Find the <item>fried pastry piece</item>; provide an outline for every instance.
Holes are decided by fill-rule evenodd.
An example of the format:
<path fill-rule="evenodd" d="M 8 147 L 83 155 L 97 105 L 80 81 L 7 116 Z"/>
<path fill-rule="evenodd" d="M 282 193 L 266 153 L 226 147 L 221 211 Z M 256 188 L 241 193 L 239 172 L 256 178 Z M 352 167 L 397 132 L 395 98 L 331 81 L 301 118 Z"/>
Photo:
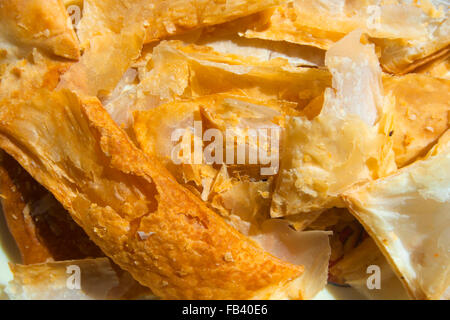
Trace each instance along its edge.
<path fill-rule="evenodd" d="M 390 176 L 354 188 L 346 192 L 343 197 L 352 212 L 365 227 L 377 244 L 412 297 L 418 299 L 448 299 L 448 289 L 450 285 L 450 215 L 450 133 L 448 130 L 424 160 L 419 160 Z"/>
<path fill-rule="evenodd" d="M 74 60 L 78 59 L 80 55 L 80 50 L 77 38 L 71 25 L 67 23 L 69 18 L 65 9 L 63 2 L 59 0 L 50 0 L 46 1 L 34 0 L 0 0 L 0 59 L 8 58 L 15 56 L 21 58 L 25 56 L 33 48 L 38 48 L 47 53 Z"/>
<path fill-rule="evenodd" d="M 319 115 L 311 120 L 306 117 L 292 117 L 286 125 L 285 144 L 281 158 L 281 166 L 272 200 L 271 217 L 279 217 L 303 213 L 308 214 L 336 206 L 342 206 L 339 195 L 354 183 L 383 176 L 395 169 L 394 155 L 392 149 L 392 138 L 388 136 L 392 128 L 392 104 L 382 93 L 381 71 L 372 45 L 365 45 L 360 42 L 361 32 L 352 32 L 327 52 L 326 63 L 333 75 L 333 88 L 328 88 L 325 93 L 323 106 Z"/>
<path fill-rule="evenodd" d="M 327 267 L 330 251 L 327 232 L 304 233 L 290 232 L 287 224 L 278 225 L 269 221 L 270 196 L 273 186 L 273 175 L 278 171 L 279 146 L 275 148 L 270 139 L 278 139 L 269 131 L 274 130 L 281 132 L 286 115 L 294 115 L 299 112 L 292 108 L 293 104 L 281 101 L 260 101 L 245 97 L 227 94 L 218 94 L 199 98 L 188 101 L 167 103 L 147 111 L 135 112 L 134 135 L 140 146 L 150 156 L 157 157 L 172 173 L 178 180 L 218 213 L 231 225 L 244 234 L 254 239 L 272 254 L 285 260 L 306 266 L 300 288 L 302 298 L 312 298 L 326 283 Z M 276 159 L 275 163 L 262 161 L 261 156 L 264 152 L 270 160 Z M 215 134 L 209 138 L 205 138 L 210 132 Z M 202 142 L 213 139 L 214 143 Z M 229 156 L 231 149 L 234 156 Z M 267 136 L 257 136 L 263 133 Z M 167 117 L 168 113 L 174 116 Z"/>
<path fill-rule="evenodd" d="M 448 53 L 441 57 L 422 66 L 415 70 L 414 71 L 415 73 L 419 73 L 427 75 L 432 77 L 450 80 L 450 52 L 448 52 Z"/>
<path fill-rule="evenodd" d="M 224 36 L 218 35 L 216 29 L 225 26 L 219 26 L 212 31 L 206 34 L 198 32 L 198 39 L 186 39 L 182 38 L 183 41 L 213 48 L 216 52 L 224 54 L 232 54 L 243 57 L 255 57 L 262 61 L 268 61 L 279 58 L 288 60 L 291 65 L 295 66 L 324 67 L 325 51 L 311 46 L 305 46 L 284 42 L 259 39 L 253 39 L 241 37 L 234 33 Z"/>
<path fill-rule="evenodd" d="M 130 0 L 85 0 L 83 6 L 83 13 L 82 18 L 76 29 L 82 46 L 85 50 L 80 62 L 72 67 L 70 71 L 63 77 L 60 88 L 68 88 L 89 95 L 105 96 L 109 94 L 133 61 L 139 57 L 143 44 L 161 39 L 167 36 L 184 32 L 188 30 L 221 23 L 277 5 L 283 2 L 279 0 L 249 1 L 226 1 L 222 3 L 207 1 L 192 1 L 178 0 L 164 1 Z"/>
<path fill-rule="evenodd" d="M 193 299 L 299 297 L 299 281 L 303 268 L 282 261 L 265 252 L 261 247 L 232 228 L 191 193 L 178 184 L 158 161 L 145 155 L 133 146 L 126 134 L 117 127 L 96 98 L 81 101 L 77 96 L 66 91 L 49 93 L 45 91 L 38 91 L 32 99 L 18 103 L 2 102 L 0 110 L 0 145 L 31 173 L 34 178 L 51 191 L 71 214 L 73 218 L 102 250 L 108 256 L 123 269 L 129 271 L 136 280 L 152 289 L 157 296 L 164 298 L 189 298 Z"/>
<path fill-rule="evenodd" d="M 72 89 L 80 93 L 93 96 L 106 94 L 113 89 L 133 60 L 139 58 L 145 35 L 144 20 L 151 15 L 151 9 L 148 1 L 124 1 L 110 0 L 104 1 L 88 0 L 83 2 L 83 15 L 77 27 L 77 34 L 84 52 L 79 62 L 71 66 L 61 79 L 59 87 Z"/>
<path fill-rule="evenodd" d="M 21 253 L 23 264 L 32 264 L 55 260 L 59 261 L 104 256 L 97 246 L 91 242 L 85 233 L 71 218 L 68 212 L 54 199 L 52 195 L 35 181 L 14 159 L 2 151 L 0 166 L 0 188 L 2 208 L 9 228 Z"/>
<path fill-rule="evenodd" d="M 330 268 L 330 273 L 332 281 L 349 285 L 369 299 L 385 299 L 400 300 L 407 299 L 408 296 L 400 281 L 392 270 L 389 264 L 374 242 L 370 237 L 366 237 L 357 247 L 350 251 L 340 260 Z M 370 277 L 374 269 L 379 271 L 379 283 L 380 287 L 375 290 L 370 290 L 367 284 L 376 285 L 376 283 L 370 283 Z"/>
<path fill-rule="evenodd" d="M 55 60 L 38 49 L 33 49 L 26 57 L 19 59 L 15 59 L 4 64 L 3 72 L 0 76 L 0 100 L 4 100 L 8 99 L 15 100 L 30 98 L 34 91 L 40 88 L 44 87 L 52 89 L 57 85 L 60 75 L 70 66 L 70 62 Z"/>
<path fill-rule="evenodd" d="M 198 0 L 197 1 L 175 0 L 170 1 L 164 0 L 154 1 L 154 10 L 152 15 L 147 21 L 148 26 L 146 33 L 145 41 L 149 42 L 162 39 L 170 35 L 179 34 L 189 30 L 223 23 L 241 17 L 246 16 L 265 9 L 282 4 L 286 0 L 247 0 L 243 1 L 237 0 L 218 1 Z"/>
<path fill-rule="evenodd" d="M 410 163 L 419 157 L 425 155 L 430 148 L 449 127 L 450 123 L 450 80 L 438 79 L 424 75 L 416 74 L 409 74 L 401 77 L 385 77 L 383 82 L 386 94 L 389 94 L 395 97 L 395 109 L 393 137 L 394 137 L 394 149 L 397 166 L 402 167 Z"/>
<path fill-rule="evenodd" d="M 280 40 L 315 46 L 325 49 L 330 49 L 331 45 L 353 30 L 360 29 L 367 33 L 377 45 L 381 53 L 380 61 L 384 69 L 390 72 L 402 74 L 412 70 L 418 66 L 442 54 L 449 43 L 448 36 L 450 25 L 448 19 L 448 5 L 438 0 L 414 2 L 406 1 L 348 1 L 344 0 L 334 1 L 318 1 L 297 0 L 260 14 L 260 22 L 249 24 L 248 29 L 242 33 L 247 37 L 275 40 Z"/>
<path fill-rule="evenodd" d="M 314 68 L 295 68 L 283 59 L 275 59 L 268 61 L 262 61 L 258 58 L 241 56 L 230 54 L 221 54 L 206 46 L 187 45 L 179 41 L 165 41 L 153 49 L 152 53 L 143 60 L 144 65 L 138 68 L 131 80 L 127 80 L 121 88 L 111 97 L 105 101 L 105 107 L 117 123 L 129 127 L 132 123 L 131 111 L 136 110 L 147 110 L 164 103 L 179 99 L 189 99 L 219 93 L 231 93 L 236 95 L 245 96 L 259 100 L 281 100 L 296 103 L 299 110 L 309 103 L 313 98 L 322 94 L 326 87 L 331 84 L 331 76 L 327 71 Z M 139 83 L 133 83 L 135 77 L 139 77 Z"/>
<path fill-rule="evenodd" d="M 147 291 L 131 278 L 128 273 L 119 270 L 106 258 L 99 258 L 95 259 L 89 259 L 52 262 L 30 265 L 20 265 L 10 264 L 11 270 L 14 276 L 14 280 L 10 282 L 6 290 L 10 299 L 17 300 L 81 300 L 104 299 L 121 299 L 138 298 L 153 299 L 157 298 Z"/>

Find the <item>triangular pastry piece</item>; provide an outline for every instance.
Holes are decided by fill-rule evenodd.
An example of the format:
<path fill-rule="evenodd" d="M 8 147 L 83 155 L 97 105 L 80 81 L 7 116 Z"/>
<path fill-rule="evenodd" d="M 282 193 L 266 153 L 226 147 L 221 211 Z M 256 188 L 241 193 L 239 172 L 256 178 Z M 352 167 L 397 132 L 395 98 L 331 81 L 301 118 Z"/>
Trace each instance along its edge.
<path fill-rule="evenodd" d="M 417 161 L 390 176 L 354 188 L 344 193 L 344 199 L 351 211 L 365 227 L 382 251 L 408 290 L 411 296 L 417 299 L 448 299 L 448 289 L 450 285 L 450 184 L 450 134 L 448 130 L 425 159 Z"/>
<path fill-rule="evenodd" d="M 0 146 L 15 158 L 36 180 L 49 189 L 71 214 L 74 219 L 105 254 L 142 284 L 150 287 L 155 294 L 162 298 L 221 299 L 241 298 L 265 298 L 276 297 L 299 298 L 299 280 L 304 268 L 280 260 L 266 252 L 257 244 L 228 225 L 199 199 L 179 184 L 156 159 L 146 156 L 132 144 L 128 137 L 112 120 L 95 97 L 82 101 L 75 95 L 66 91 L 54 92 L 38 91 L 31 100 L 13 103 L 2 103 L 0 107 Z"/>
<path fill-rule="evenodd" d="M 354 183 L 383 176 L 395 169 L 392 147 L 392 138 L 388 136 L 392 128 L 392 106 L 390 100 L 383 95 L 381 80 L 381 71 L 372 45 L 367 45 L 360 42 L 361 32 L 355 31 L 344 38 L 327 52 L 326 63 L 333 75 L 333 88 L 328 88 L 325 92 L 323 106 L 319 115 L 310 120 L 306 117 L 292 117 L 286 125 L 285 144 L 281 158 L 281 167 L 272 201 L 271 212 L 272 218 L 302 213 L 308 213 L 341 205 L 339 195 Z"/>

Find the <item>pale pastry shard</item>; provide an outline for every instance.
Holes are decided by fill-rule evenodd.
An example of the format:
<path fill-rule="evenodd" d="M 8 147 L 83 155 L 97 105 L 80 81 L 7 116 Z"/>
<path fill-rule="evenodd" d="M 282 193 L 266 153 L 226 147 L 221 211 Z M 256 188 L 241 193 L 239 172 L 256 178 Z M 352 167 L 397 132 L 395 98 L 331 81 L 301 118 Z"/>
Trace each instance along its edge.
<path fill-rule="evenodd" d="M 384 77 L 383 82 L 386 94 L 389 94 L 395 97 L 395 111 L 393 136 L 394 140 L 394 149 L 397 166 L 402 167 L 412 162 L 420 156 L 424 156 L 430 148 L 449 127 L 450 123 L 450 80 L 438 79 L 429 76 L 418 74 L 408 74 L 401 77 Z"/>
<path fill-rule="evenodd" d="M 354 188 L 346 192 L 343 197 L 351 211 L 365 227 L 382 251 L 408 290 L 409 294 L 415 299 L 436 299 L 443 298 L 450 285 L 450 235 L 450 135 L 448 131 L 425 159 L 417 161 L 390 176 Z"/>
<path fill-rule="evenodd" d="M 219 93 L 231 93 L 236 95 L 245 96 L 259 100 L 281 100 L 296 103 L 297 109 L 301 109 L 313 99 L 323 93 L 324 89 L 331 84 L 331 76 L 327 71 L 314 68 L 295 68 L 282 58 L 263 61 L 254 57 L 248 57 L 231 54 L 221 54 L 206 46 L 187 45 L 179 41 L 165 41 L 153 49 L 153 53 L 144 62 L 146 66 L 138 68 L 139 83 L 126 82 L 123 91 L 118 92 L 115 97 L 107 100 L 105 106 L 109 113 L 113 115 L 116 122 L 128 128 L 132 123 L 132 110 L 147 110 L 164 103 L 179 99 L 189 99 Z"/>
<path fill-rule="evenodd" d="M 392 128 L 391 101 L 382 95 L 381 71 L 372 45 L 365 45 L 360 42 L 361 32 L 352 32 L 327 52 L 326 63 L 333 75 L 333 89 L 329 88 L 325 91 L 323 108 L 318 116 L 310 120 L 306 117 L 291 117 L 286 126 L 285 144 L 281 158 L 281 166 L 272 200 L 271 217 L 279 217 L 303 213 L 307 214 L 335 206 L 343 206 L 338 196 L 354 183 L 383 176 L 395 169 L 394 155 L 392 149 L 392 139 L 388 136 Z"/>
<path fill-rule="evenodd" d="M 390 72 L 402 74 L 407 72 L 441 54 L 449 44 L 448 38 L 449 30 L 448 14 L 449 10 L 448 4 L 439 0 L 425 0 L 416 2 L 397 0 L 399 1 L 348 1 L 344 0 L 330 1 L 324 0 L 318 1 L 296 0 L 260 14 L 260 22 L 249 24 L 248 29 L 241 33 L 247 37 L 283 41 L 315 46 L 324 49 L 329 49 L 334 43 L 353 30 L 360 29 L 364 30 L 378 46 L 381 55 L 380 61 L 384 69 Z"/>
<path fill-rule="evenodd" d="M 196 44 L 211 47 L 216 51 L 223 54 L 232 54 L 244 57 L 255 57 L 262 61 L 268 61 L 279 58 L 286 59 L 291 65 L 295 66 L 324 67 L 325 51 L 311 46 L 301 46 L 294 44 L 277 41 L 270 41 L 259 39 L 251 39 L 240 37 L 235 34 L 229 35 L 225 37 L 215 37 L 215 32 L 210 37 L 206 36 L 202 36 L 194 43 Z"/>
<path fill-rule="evenodd" d="M 333 276 L 333 279 L 351 286 L 352 287 L 369 299 L 385 299 L 400 300 L 407 299 L 408 296 L 400 281 L 392 270 L 389 264 L 372 239 L 368 236 L 356 247 L 330 268 L 330 272 Z M 376 279 L 377 275 L 380 278 Z"/>
<path fill-rule="evenodd" d="M 142 284 L 151 288 L 155 295 L 162 298 L 219 299 L 279 297 L 286 293 L 285 298 L 299 298 L 298 279 L 304 268 L 284 262 L 267 253 L 259 246 L 232 228 L 191 193 L 178 184 L 156 159 L 146 156 L 134 146 L 124 132 L 117 127 L 96 98 L 80 101 L 78 97 L 66 91 L 49 93 L 45 91 L 38 91 L 32 99 L 14 103 L 2 103 L 0 110 L 0 146 L 10 154 L 60 201 L 76 221 L 105 254 Z M 138 232 L 144 232 L 148 237 L 141 237 Z M 233 256 L 232 262 L 224 257 Z"/>
<path fill-rule="evenodd" d="M 38 48 L 47 53 L 74 60 L 78 59 L 80 55 L 80 50 L 77 38 L 71 25 L 62 0 L 50 0 L 46 1 L 34 0 L 2 0 L 0 3 L 0 51 L 7 50 L 7 56 L 14 56 L 18 58 L 22 58 L 34 48 Z"/>
<path fill-rule="evenodd" d="M 268 219 L 262 223 L 260 232 L 251 237 L 257 241 L 265 249 L 281 259 L 296 264 L 302 264 L 305 269 L 304 274 L 299 278 L 300 282 L 301 294 L 303 299 L 312 299 L 324 288 L 327 282 L 328 266 L 331 251 L 330 250 L 329 240 L 330 232 L 322 231 L 312 231 L 298 232 L 289 227 L 287 222 L 277 219 Z"/>
<path fill-rule="evenodd" d="M 131 297 L 138 298 L 155 299 L 156 297 L 142 289 L 134 280 L 120 270 L 116 270 L 114 265 L 106 258 L 98 258 L 96 259 L 71 260 L 28 265 L 20 265 L 10 264 L 11 270 L 14 276 L 14 280 L 10 281 L 6 289 L 9 299 L 16 300 L 82 300 L 105 299 L 126 299 Z"/>

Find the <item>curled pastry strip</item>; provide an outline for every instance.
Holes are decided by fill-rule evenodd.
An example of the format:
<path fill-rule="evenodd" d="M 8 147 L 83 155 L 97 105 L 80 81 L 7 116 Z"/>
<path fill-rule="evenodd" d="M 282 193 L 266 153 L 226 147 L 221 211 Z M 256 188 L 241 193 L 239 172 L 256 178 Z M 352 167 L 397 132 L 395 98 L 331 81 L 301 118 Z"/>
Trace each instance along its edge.
<path fill-rule="evenodd" d="M 41 90 L 30 100 L 13 103 L 0 103 L 0 146 L 15 158 L 39 182 L 52 192 L 89 236 L 110 258 L 122 268 L 130 272 L 136 280 L 152 289 L 156 295 L 163 298 L 196 299 L 234 299 L 282 297 L 289 298 L 299 298 L 299 279 L 304 267 L 286 263 L 266 253 L 263 249 L 228 225 L 191 193 L 179 185 L 163 166 L 137 149 L 122 130 L 118 128 L 96 98 L 80 99 L 69 91 L 50 92 Z"/>

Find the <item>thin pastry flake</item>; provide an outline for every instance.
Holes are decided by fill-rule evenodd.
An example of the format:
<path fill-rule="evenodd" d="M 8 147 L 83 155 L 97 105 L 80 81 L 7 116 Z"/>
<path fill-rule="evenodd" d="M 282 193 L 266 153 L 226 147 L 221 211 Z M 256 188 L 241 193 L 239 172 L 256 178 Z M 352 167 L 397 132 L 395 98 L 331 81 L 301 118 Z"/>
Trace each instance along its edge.
<path fill-rule="evenodd" d="M 333 43 L 339 40 L 348 33 L 357 29 L 364 30 L 378 46 L 381 52 L 380 62 L 385 70 L 393 73 L 402 74 L 412 70 L 443 51 L 449 44 L 448 37 L 449 29 L 448 14 L 449 10 L 448 3 L 437 0 L 424 0 L 416 2 L 406 1 L 348 1 L 344 0 L 332 1 L 326 0 L 316 1 L 296 0 L 260 15 L 260 22 L 249 24 L 248 29 L 241 33 L 247 37 L 284 41 L 315 46 L 324 49 L 329 49 Z"/>
<path fill-rule="evenodd" d="M 450 242 L 449 238 L 450 230 L 450 145 L 448 132 L 425 160 L 419 160 L 388 177 L 368 183 L 350 190 L 344 194 L 344 198 L 352 213 L 357 217 L 370 233 L 412 296 L 417 299 L 438 299 L 444 296 L 450 285 L 450 274 L 449 270 L 450 262 Z"/>
<path fill-rule="evenodd" d="M 392 270 L 389 264 L 372 239 L 368 236 L 354 249 L 347 254 L 340 260 L 330 268 L 330 272 L 333 276 L 333 280 L 338 279 L 342 282 L 349 285 L 356 290 L 369 299 L 381 299 L 404 300 L 409 298 L 400 281 Z M 379 268 L 381 278 L 379 279 L 380 287 L 374 290 L 368 289 L 368 271 L 375 266 Z"/>
<path fill-rule="evenodd" d="M 140 298 L 155 299 L 151 292 L 142 287 L 127 274 L 120 270 L 116 270 L 108 258 L 98 258 L 96 259 L 70 260 L 29 265 L 9 265 L 15 278 L 8 285 L 6 292 L 9 298 L 13 300 L 79 300 L 118 299 L 131 298 L 130 294 Z M 74 277 L 79 276 L 79 281 Z"/>
<path fill-rule="evenodd" d="M 23 264 L 43 263 L 49 261 L 69 260 L 104 256 L 98 247 L 91 241 L 85 233 L 70 217 L 69 213 L 54 198 L 48 191 L 41 186 L 13 159 L 2 151 L 0 163 L 0 192 L 2 196 L 0 200 L 2 208 L 9 230 L 14 238 L 21 253 Z"/>
<path fill-rule="evenodd" d="M 320 114 L 311 120 L 305 117 L 292 117 L 286 126 L 284 151 L 281 156 L 281 167 L 272 201 L 271 216 L 278 217 L 302 213 L 308 213 L 341 205 L 338 195 L 356 182 L 380 177 L 395 169 L 391 139 L 387 136 L 392 127 L 391 102 L 382 95 L 381 72 L 372 46 L 360 44 L 361 32 L 353 32 L 335 45 L 327 54 L 326 62 L 333 75 L 333 89 L 329 88 L 325 91 L 324 103 Z"/>
<path fill-rule="evenodd" d="M 148 26 L 145 41 L 149 42 L 162 39 L 168 36 L 185 32 L 189 30 L 198 28 L 220 24 L 240 17 L 249 15 L 262 10 L 282 4 L 286 0 L 230 0 L 220 1 L 198 0 L 194 1 L 178 0 L 174 0 L 168 1 L 161 0 L 153 2 L 154 13 L 146 22 Z"/>
<path fill-rule="evenodd" d="M 239 17 L 243 15 L 253 13 L 281 3 L 279 0 L 254 1 L 226 1 L 222 3 L 207 1 L 155 1 L 149 4 L 147 0 L 133 1 L 101 0 L 103 1 L 89 0 L 83 2 L 83 14 L 77 30 L 84 53 L 79 63 L 74 65 L 63 77 L 60 88 L 68 88 L 84 94 L 103 97 L 109 95 L 124 73 L 135 59 L 137 59 L 144 44 L 189 30 L 225 22 Z"/>
<path fill-rule="evenodd" d="M 77 38 L 71 24 L 68 23 L 69 17 L 61 0 L 50 0 L 46 1 L 34 0 L 30 1 L 18 0 L 2 0 L 0 3 L 0 51 L 6 49 L 8 55 L 22 58 L 34 48 L 38 48 L 44 52 L 65 58 L 76 60 L 80 55 L 80 50 Z"/>

